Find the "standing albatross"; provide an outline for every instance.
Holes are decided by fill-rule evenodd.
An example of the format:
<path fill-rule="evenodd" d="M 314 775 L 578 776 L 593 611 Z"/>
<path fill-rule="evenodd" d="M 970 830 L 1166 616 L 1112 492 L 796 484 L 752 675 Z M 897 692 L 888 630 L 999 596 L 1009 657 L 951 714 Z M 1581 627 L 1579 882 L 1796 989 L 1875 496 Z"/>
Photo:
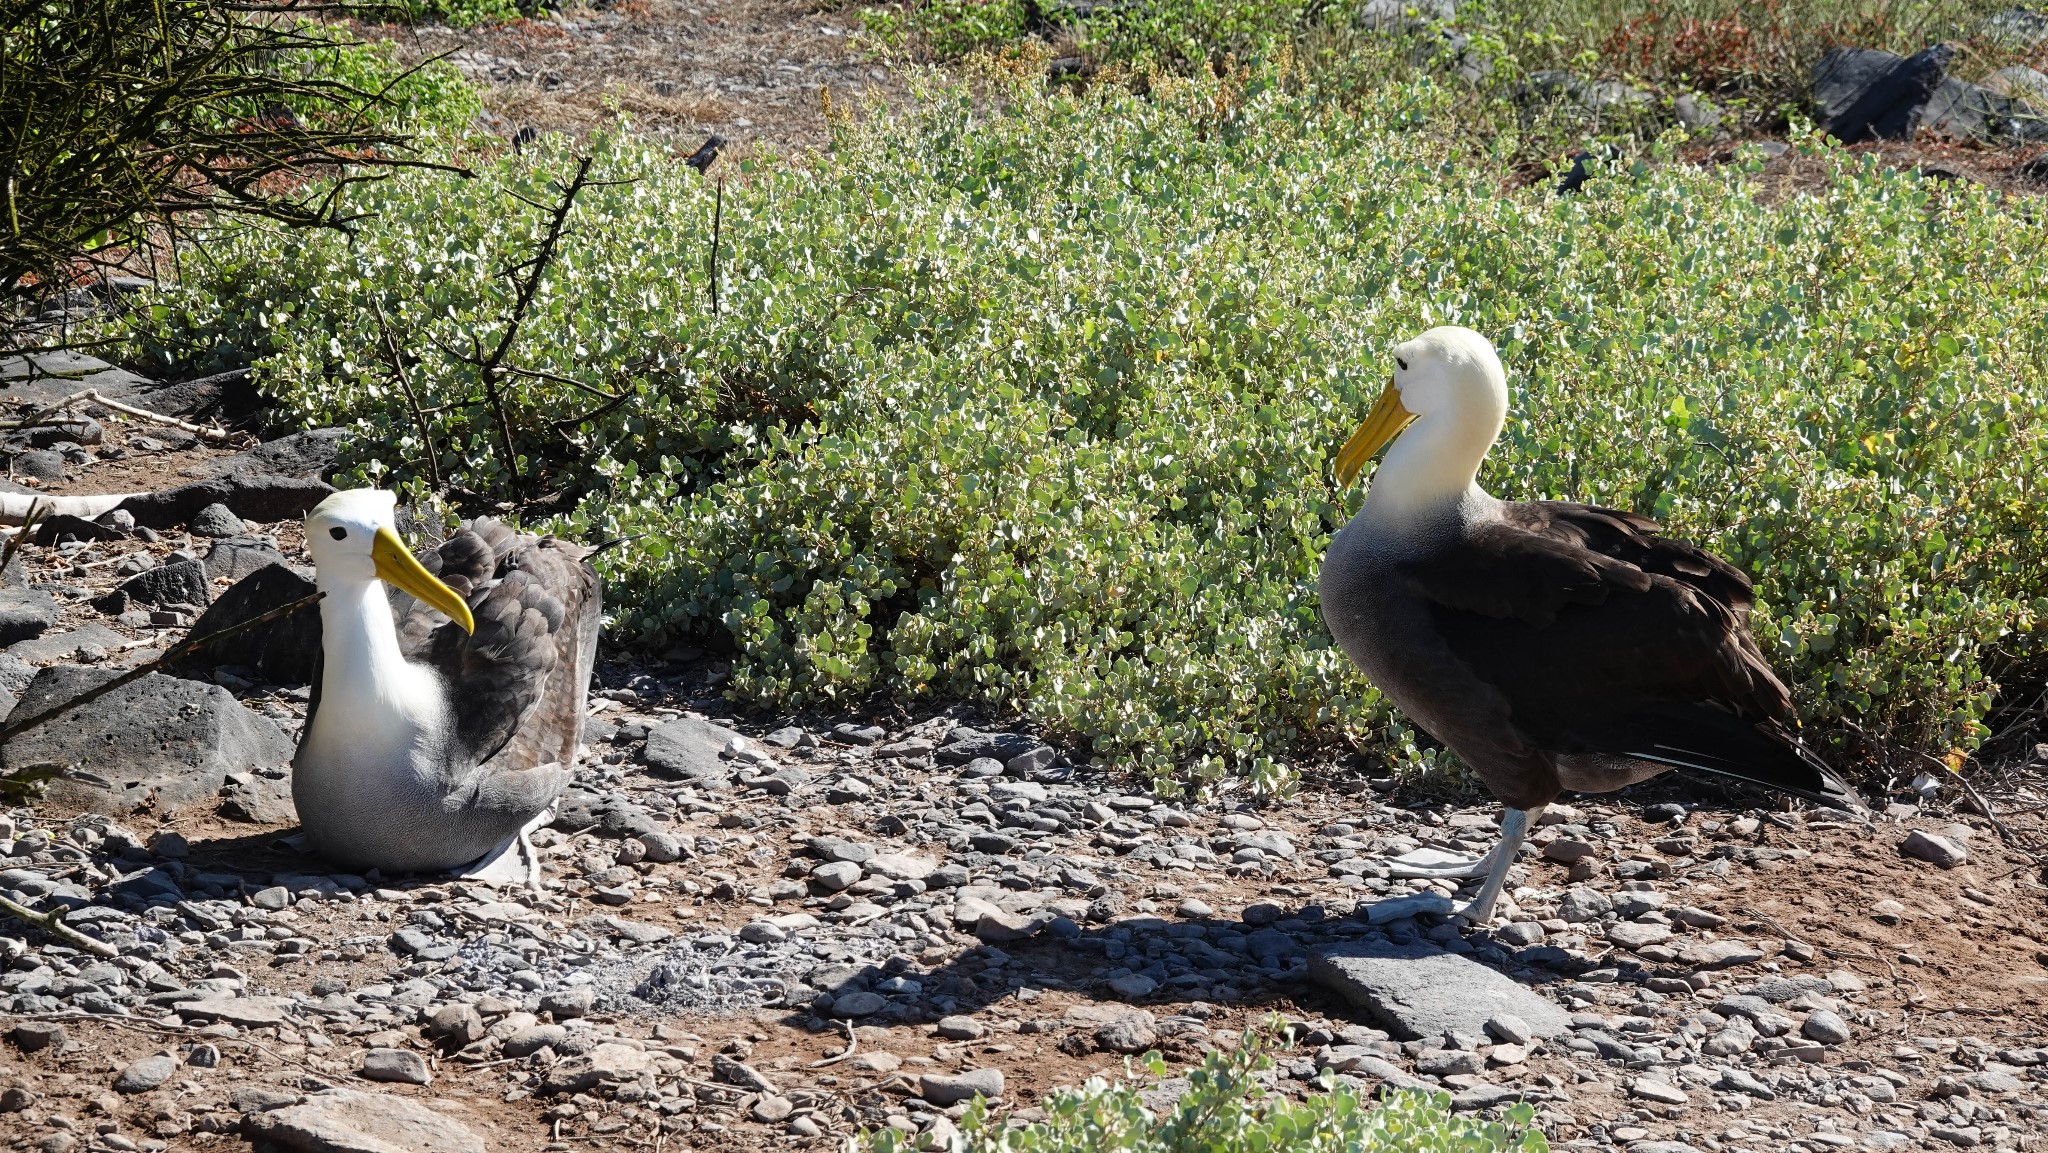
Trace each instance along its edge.
<path fill-rule="evenodd" d="M 1498 845 L 1478 861 L 1411 864 L 1402 870 L 1414 876 L 1486 877 L 1464 916 L 1485 924 L 1532 819 L 1564 789 L 1605 793 L 1678 767 L 1707 772 L 1857 809 L 1854 793 L 1797 740 L 1791 699 L 1748 634 L 1752 584 L 1739 569 L 1695 546 L 1660 536 L 1654 521 L 1625 512 L 1566 502 L 1498 500 L 1476 485 L 1478 469 L 1504 424 L 1508 398 L 1504 373 L 1491 342 L 1467 328 L 1437 327 L 1396 347 L 1396 374 L 1362 425 L 1337 454 L 1336 478 L 1347 486 L 1379 448 L 1394 442 L 1373 477 L 1363 508 L 1333 540 L 1320 574 L 1321 609 L 1336 642 L 1403 713 L 1458 754 L 1508 808 Z"/>
<path fill-rule="evenodd" d="M 394 531 L 395 496 L 387 491 L 353 490 L 330 495 L 306 516 L 305 531 L 321 592 L 322 668 L 293 768 L 293 797 L 309 841 L 324 856 L 347 867 L 391 873 L 457 870 L 490 880 L 537 879 L 539 865 L 525 834 L 546 818 L 575 761 L 600 621 L 600 585 L 581 548 L 552 538 L 520 534 L 490 518 L 467 522 L 436 550 L 416 560 Z"/>

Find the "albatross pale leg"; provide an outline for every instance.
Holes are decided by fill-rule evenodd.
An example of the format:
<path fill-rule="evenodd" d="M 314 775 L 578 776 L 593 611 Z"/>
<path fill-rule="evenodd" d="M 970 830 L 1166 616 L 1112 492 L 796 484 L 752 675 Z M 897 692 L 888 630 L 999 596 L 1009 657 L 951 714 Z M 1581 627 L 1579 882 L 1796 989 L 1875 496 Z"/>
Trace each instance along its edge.
<path fill-rule="evenodd" d="M 1491 920 L 1493 908 L 1504 886 L 1508 872 L 1516 860 L 1519 849 L 1534 818 L 1541 810 L 1540 806 L 1534 810 L 1507 808 L 1501 827 L 1501 839 L 1488 854 L 1489 867 L 1479 893 L 1459 915 L 1475 926 L 1483 926 Z"/>

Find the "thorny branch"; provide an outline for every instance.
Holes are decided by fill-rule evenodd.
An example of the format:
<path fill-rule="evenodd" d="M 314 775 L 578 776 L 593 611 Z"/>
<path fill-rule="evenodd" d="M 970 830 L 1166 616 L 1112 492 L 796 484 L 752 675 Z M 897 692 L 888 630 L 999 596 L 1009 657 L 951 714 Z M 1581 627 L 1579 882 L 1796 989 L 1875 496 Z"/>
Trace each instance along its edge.
<path fill-rule="evenodd" d="M 498 427 L 501 462 L 514 497 L 521 495 L 522 483 L 512 428 L 502 385 L 510 375 L 562 381 L 604 397 L 609 395 L 556 375 L 512 367 L 507 361 L 567 230 L 567 220 L 579 194 L 587 188 L 607 186 L 624 182 L 593 180 L 589 174 L 593 161 L 590 156 L 580 156 L 575 174 L 566 185 L 557 185 L 559 195 L 551 206 L 514 193 L 513 197 L 550 213 L 546 229 L 532 256 L 501 271 L 514 287 L 514 301 L 504 316 L 494 345 L 486 352 L 481 341 L 472 334 L 467 354 L 442 346 L 453 357 L 471 365 L 476 370 Z"/>
<path fill-rule="evenodd" d="M 424 456 L 433 490 L 438 494 L 444 490 L 439 468 L 437 452 L 429 423 L 423 413 L 404 363 L 404 355 L 398 344 L 381 304 L 373 302 L 373 310 L 378 324 L 381 348 L 396 381 L 403 393 L 422 439 Z"/>

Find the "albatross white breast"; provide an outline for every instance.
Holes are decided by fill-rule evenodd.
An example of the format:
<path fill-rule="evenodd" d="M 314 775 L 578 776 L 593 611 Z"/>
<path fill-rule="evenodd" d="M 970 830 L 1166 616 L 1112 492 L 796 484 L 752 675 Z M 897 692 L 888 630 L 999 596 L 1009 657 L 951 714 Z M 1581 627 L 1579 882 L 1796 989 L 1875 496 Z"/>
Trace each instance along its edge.
<path fill-rule="evenodd" d="M 574 544 L 517 533 L 492 519 L 467 522 L 439 548 L 417 560 L 396 535 L 392 492 L 354 489 L 328 497 L 306 517 L 306 538 L 322 599 L 322 670 L 293 767 L 293 796 L 306 834 L 319 853 L 346 867 L 396 873 L 469 869 L 470 874 L 504 880 L 519 874 L 514 849 L 524 848 L 528 881 L 538 873 L 525 833 L 546 818 L 576 759 L 601 610 L 600 581 Z"/>
<path fill-rule="evenodd" d="M 1478 469 L 1506 420 L 1507 382 L 1492 344 L 1471 329 L 1440 326 L 1396 347 L 1396 375 L 1336 460 L 1337 479 L 1346 485 L 1391 440 L 1361 510 L 1331 543 L 1320 576 L 1323 616 L 1340 646 L 1406 715 L 1457 753 L 1508 807 L 1500 844 L 1477 862 L 1395 864 L 1409 876 L 1486 876 L 1466 916 L 1486 922 L 1531 819 L 1565 789 L 1597 792 L 1618 789 L 1676 767 L 1718 774 L 1857 809 L 1854 793 L 1797 740 L 1791 698 L 1748 634 L 1751 582 L 1739 569 L 1697 547 L 1661 536 L 1655 522 L 1629 513 L 1574 503 L 1501 501 L 1477 486 Z"/>

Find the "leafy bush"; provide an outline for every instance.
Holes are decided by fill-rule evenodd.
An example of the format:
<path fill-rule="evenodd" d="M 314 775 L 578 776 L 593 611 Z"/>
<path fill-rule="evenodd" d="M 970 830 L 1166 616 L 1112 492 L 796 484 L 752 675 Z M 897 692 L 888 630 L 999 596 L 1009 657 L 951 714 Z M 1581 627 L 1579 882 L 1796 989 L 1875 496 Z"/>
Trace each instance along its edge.
<path fill-rule="evenodd" d="M 1773 204 L 1748 163 L 1708 171 L 1666 162 L 1598 173 L 1583 196 L 1501 190 L 1494 161 L 1440 143 L 1459 96 L 1423 77 L 1394 86 L 1272 67 L 1221 79 L 1158 82 L 1147 95 L 1042 93 L 1023 66 L 984 93 L 934 86 L 894 119 L 841 122 L 836 150 L 814 168 L 751 171 L 726 191 L 720 316 L 706 305 L 711 191 L 697 174 L 628 136 L 596 140 L 598 172 L 633 183 L 588 192 L 522 338 L 508 416 L 531 492 L 565 492 L 564 532 L 643 536 L 604 557 L 616 635 L 657 646 L 688 635 L 731 647 L 737 697 L 780 710 L 874 693 L 978 699 L 1021 710 L 1107 759 L 1198 782 L 1231 771 L 1280 785 L 1279 755 L 1339 736 L 1398 759 L 1418 754 L 1321 627 L 1314 587 L 1322 550 L 1360 498 L 1332 488 L 1329 460 L 1384 379 L 1388 346 L 1431 324 L 1455 320 L 1494 336 L 1511 375 L 1515 408 L 1482 480 L 1502 496 L 1578 498 L 1647 512 L 1755 573 L 1763 603 L 1755 624 L 1812 726 L 1866 760 L 1974 744 L 1999 687 L 2040 677 L 2048 556 L 2037 476 L 2048 404 L 2048 283 L 2032 273 L 2035 227 L 1986 190 L 1930 182 L 1804 141 L 1832 167 L 1827 185 Z M 498 271 L 525 256 L 542 218 L 507 195 L 545 201 L 571 160 L 557 145 L 462 182 L 408 178 L 350 191 L 352 206 L 375 214 L 355 242 L 244 232 L 221 237 L 141 337 L 153 356 L 197 363 L 255 354 L 268 388 L 306 420 L 349 424 L 361 474 L 420 488 L 423 447 L 376 320 L 388 316 L 446 474 L 490 495 L 508 493 L 474 371 L 448 352 L 496 332 L 508 289 Z"/>
<path fill-rule="evenodd" d="M 467 27 L 480 24 L 505 22 L 541 12 L 551 6 L 531 0 L 395 0 L 389 7 L 408 20 L 415 22 L 439 22 L 454 27 Z"/>
<path fill-rule="evenodd" d="M 1248 1031 L 1235 1051 L 1210 1051 L 1201 1068 L 1186 1074 L 1184 1091 L 1164 1105 L 1148 1105 L 1145 1093 L 1128 1084 L 1092 1077 L 1081 1088 L 1057 1092 L 1042 1102 L 1046 1119 L 1011 1128 L 991 1119 L 978 1098 L 961 1123 L 963 1153 L 1206 1153 L 1213 1150 L 1285 1150 L 1291 1153 L 1536 1153 L 1549 1149 L 1541 1132 L 1530 1127 L 1533 1111 L 1526 1103 L 1509 1107 L 1501 1121 L 1491 1122 L 1451 1114 L 1448 1094 L 1400 1090 L 1375 1103 L 1335 1080 L 1324 1081 L 1326 1091 L 1295 1101 L 1268 1091 L 1271 1079 L 1270 1041 Z M 855 1144 L 871 1153 L 908 1153 L 921 1147 L 919 1137 L 884 1129 Z M 1167 1069 L 1154 1052 L 1143 1059 L 1153 1078 L 1163 1077 Z"/>

